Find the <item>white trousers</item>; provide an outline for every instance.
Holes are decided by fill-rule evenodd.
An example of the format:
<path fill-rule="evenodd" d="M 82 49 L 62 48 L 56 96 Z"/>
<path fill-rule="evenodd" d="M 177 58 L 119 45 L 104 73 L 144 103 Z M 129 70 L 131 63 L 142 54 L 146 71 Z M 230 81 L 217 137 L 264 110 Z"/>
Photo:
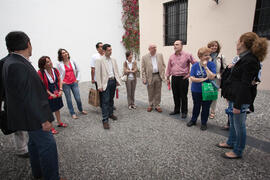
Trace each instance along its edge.
<path fill-rule="evenodd" d="M 14 140 L 16 153 L 19 154 L 24 154 L 28 152 L 28 145 L 27 147 L 28 141 L 28 135 L 26 131 L 15 131 L 17 132 L 13 133 Z"/>

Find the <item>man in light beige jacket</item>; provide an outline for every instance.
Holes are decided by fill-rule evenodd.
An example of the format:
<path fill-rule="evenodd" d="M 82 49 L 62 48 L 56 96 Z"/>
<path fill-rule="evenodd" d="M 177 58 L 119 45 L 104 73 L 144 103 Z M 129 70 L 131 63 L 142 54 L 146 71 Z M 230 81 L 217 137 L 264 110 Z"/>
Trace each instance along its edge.
<path fill-rule="evenodd" d="M 142 71 L 142 77 L 143 83 L 147 85 L 148 96 L 149 104 L 147 111 L 150 112 L 155 108 L 158 112 L 162 112 L 162 110 L 160 107 L 161 97 L 161 93 L 162 81 L 165 81 L 165 64 L 163 59 L 163 55 L 159 53 L 156 53 L 156 45 L 149 45 L 149 53 L 143 56 L 142 59 L 141 67 Z"/>
<path fill-rule="evenodd" d="M 103 47 L 104 52 L 105 52 L 104 56 L 100 59 L 96 61 L 95 67 L 96 73 L 96 78 L 98 89 L 100 93 L 101 99 L 102 116 L 103 120 L 103 125 L 104 129 L 109 129 L 110 127 L 108 122 L 110 118 L 114 120 L 117 120 L 117 118 L 113 113 L 114 98 L 115 94 L 116 86 L 120 86 L 120 78 L 117 63 L 115 59 L 111 58 L 112 50 L 111 45 L 107 44 L 104 44 Z"/>

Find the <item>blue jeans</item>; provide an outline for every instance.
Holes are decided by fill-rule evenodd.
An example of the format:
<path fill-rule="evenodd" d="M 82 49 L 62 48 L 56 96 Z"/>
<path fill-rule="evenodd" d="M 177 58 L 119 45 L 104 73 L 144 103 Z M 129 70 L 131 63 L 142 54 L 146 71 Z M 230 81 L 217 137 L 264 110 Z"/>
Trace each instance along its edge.
<path fill-rule="evenodd" d="M 115 96 L 116 85 L 116 81 L 115 79 L 113 80 L 108 80 L 107 86 L 106 90 L 100 93 L 102 99 L 101 104 L 102 102 L 101 108 L 102 106 L 102 114 L 103 122 L 108 122 L 108 118 L 113 114 L 114 96 Z"/>
<path fill-rule="evenodd" d="M 41 129 L 33 131 L 28 131 L 29 138 L 28 147 L 29 152 L 30 156 L 30 162 L 32 169 L 33 176 L 37 178 L 42 177 L 46 180 L 58 180 L 60 179 L 59 175 L 58 160 L 57 148 L 55 140 L 51 132 L 44 131 Z"/>
<path fill-rule="evenodd" d="M 198 117 L 200 113 L 201 108 L 202 108 L 201 117 L 201 123 L 202 125 L 206 125 L 208 120 L 210 107 L 212 101 L 203 101 L 202 98 L 202 93 L 194 92 L 192 92 L 193 106 L 192 116 L 191 121 L 196 122 Z"/>
<path fill-rule="evenodd" d="M 79 110 L 81 112 L 83 111 L 82 106 L 80 95 L 78 84 L 79 83 L 75 83 L 71 84 L 63 84 L 63 89 L 66 99 L 69 111 L 71 115 L 74 115 L 75 114 L 74 109 L 72 103 L 71 92 L 71 90 L 73 94 Z"/>
<path fill-rule="evenodd" d="M 246 124 L 245 126 L 246 118 L 246 113 L 249 107 L 249 104 L 243 104 L 241 107 L 240 114 L 237 114 L 229 113 L 230 126 L 229 133 L 229 137 L 227 143 L 228 145 L 233 147 L 233 152 L 238 156 L 242 156 L 242 153 L 245 147 L 246 141 Z M 230 101 L 229 106 L 231 105 L 233 108 L 233 103 L 231 102 Z"/>

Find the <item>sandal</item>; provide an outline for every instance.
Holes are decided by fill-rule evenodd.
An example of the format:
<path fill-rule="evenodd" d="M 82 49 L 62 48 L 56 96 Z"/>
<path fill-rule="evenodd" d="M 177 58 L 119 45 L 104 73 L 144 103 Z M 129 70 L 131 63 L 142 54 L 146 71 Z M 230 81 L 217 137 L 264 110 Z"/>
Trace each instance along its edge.
<path fill-rule="evenodd" d="M 75 119 L 79 119 L 78 118 L 75 114 L 71 116 L 73 117 L 71 118 Z"/>
<path fill-rule="evenodd" d="M 58 131 L 54 130 L 56 129 L 54 128 L 51 129 L 52 134 L 58 134 Z"/>
<path fill-rule="evenodd" d="M 63 127 L 63 128 L 67 127 L 67 124 L 63 123 L 58 124 L 58 127 Z"/>
<path fill-rule="evenodd" d="M 226 125 L 222 127 L 221 126 L 221 130 L 229 131 L 230 127 Z"/>
<path fill-rule="evenodd" d="M 209 117 L 210 119 L 214 119 L 215 117 L 215 113 L 210 113 Z"/>
<path fill-rule="evenodd" d="M 220 145 L 223 143 L 219 143 L 215 145 L 217 146 L 216 147 L 229 149 L 233 149 L 233 147 L 226 144 L 224 147 L 224 145 Z"/>
<path fill-rule="evenodd" d="M 84 115 L 87 115 L 87 113 L 88 112 L 84 111 L 79 112 Z"/>
<path fill-rule="evenodd" d="M 224 153 L 220 155 L 222 156 L 222 157 L 226 159 L 240 159 L 243 157 L 241 156 L 228 156 L 227 153 Z M 229 151 L 228 153 L 230 153 Z M 233 154 L 234 154 L 234 153 L 233 152 Z"/>

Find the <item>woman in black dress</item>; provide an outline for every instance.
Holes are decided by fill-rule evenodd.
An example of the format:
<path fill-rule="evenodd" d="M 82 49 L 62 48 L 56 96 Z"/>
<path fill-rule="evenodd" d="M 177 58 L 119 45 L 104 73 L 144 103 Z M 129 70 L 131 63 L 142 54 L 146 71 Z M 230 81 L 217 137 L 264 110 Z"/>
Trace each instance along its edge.
<path fill-rule="evenodd" d="M 62 87 L 62 83 L 60 79 L 60 75 L 59 71 L 55 68 L 53 68 L 53 64 L 48 56 L 42 56 L 39 60 L 38 64 L 40 71 L 39 69 L 38 73 L 44 84 L 47 90 L 49 103 L 52 112 L 55 112 L 55 115 L 58 123 L 58 127 L 67 127 L 67 124 L 66 124 L 61 121 L 60 114 L 60 110 L 63 106 L 62 97 L 63 90 Z M 57 134 L 59 132 L 52 128 L 51 131 L 53 134 Z"/>

